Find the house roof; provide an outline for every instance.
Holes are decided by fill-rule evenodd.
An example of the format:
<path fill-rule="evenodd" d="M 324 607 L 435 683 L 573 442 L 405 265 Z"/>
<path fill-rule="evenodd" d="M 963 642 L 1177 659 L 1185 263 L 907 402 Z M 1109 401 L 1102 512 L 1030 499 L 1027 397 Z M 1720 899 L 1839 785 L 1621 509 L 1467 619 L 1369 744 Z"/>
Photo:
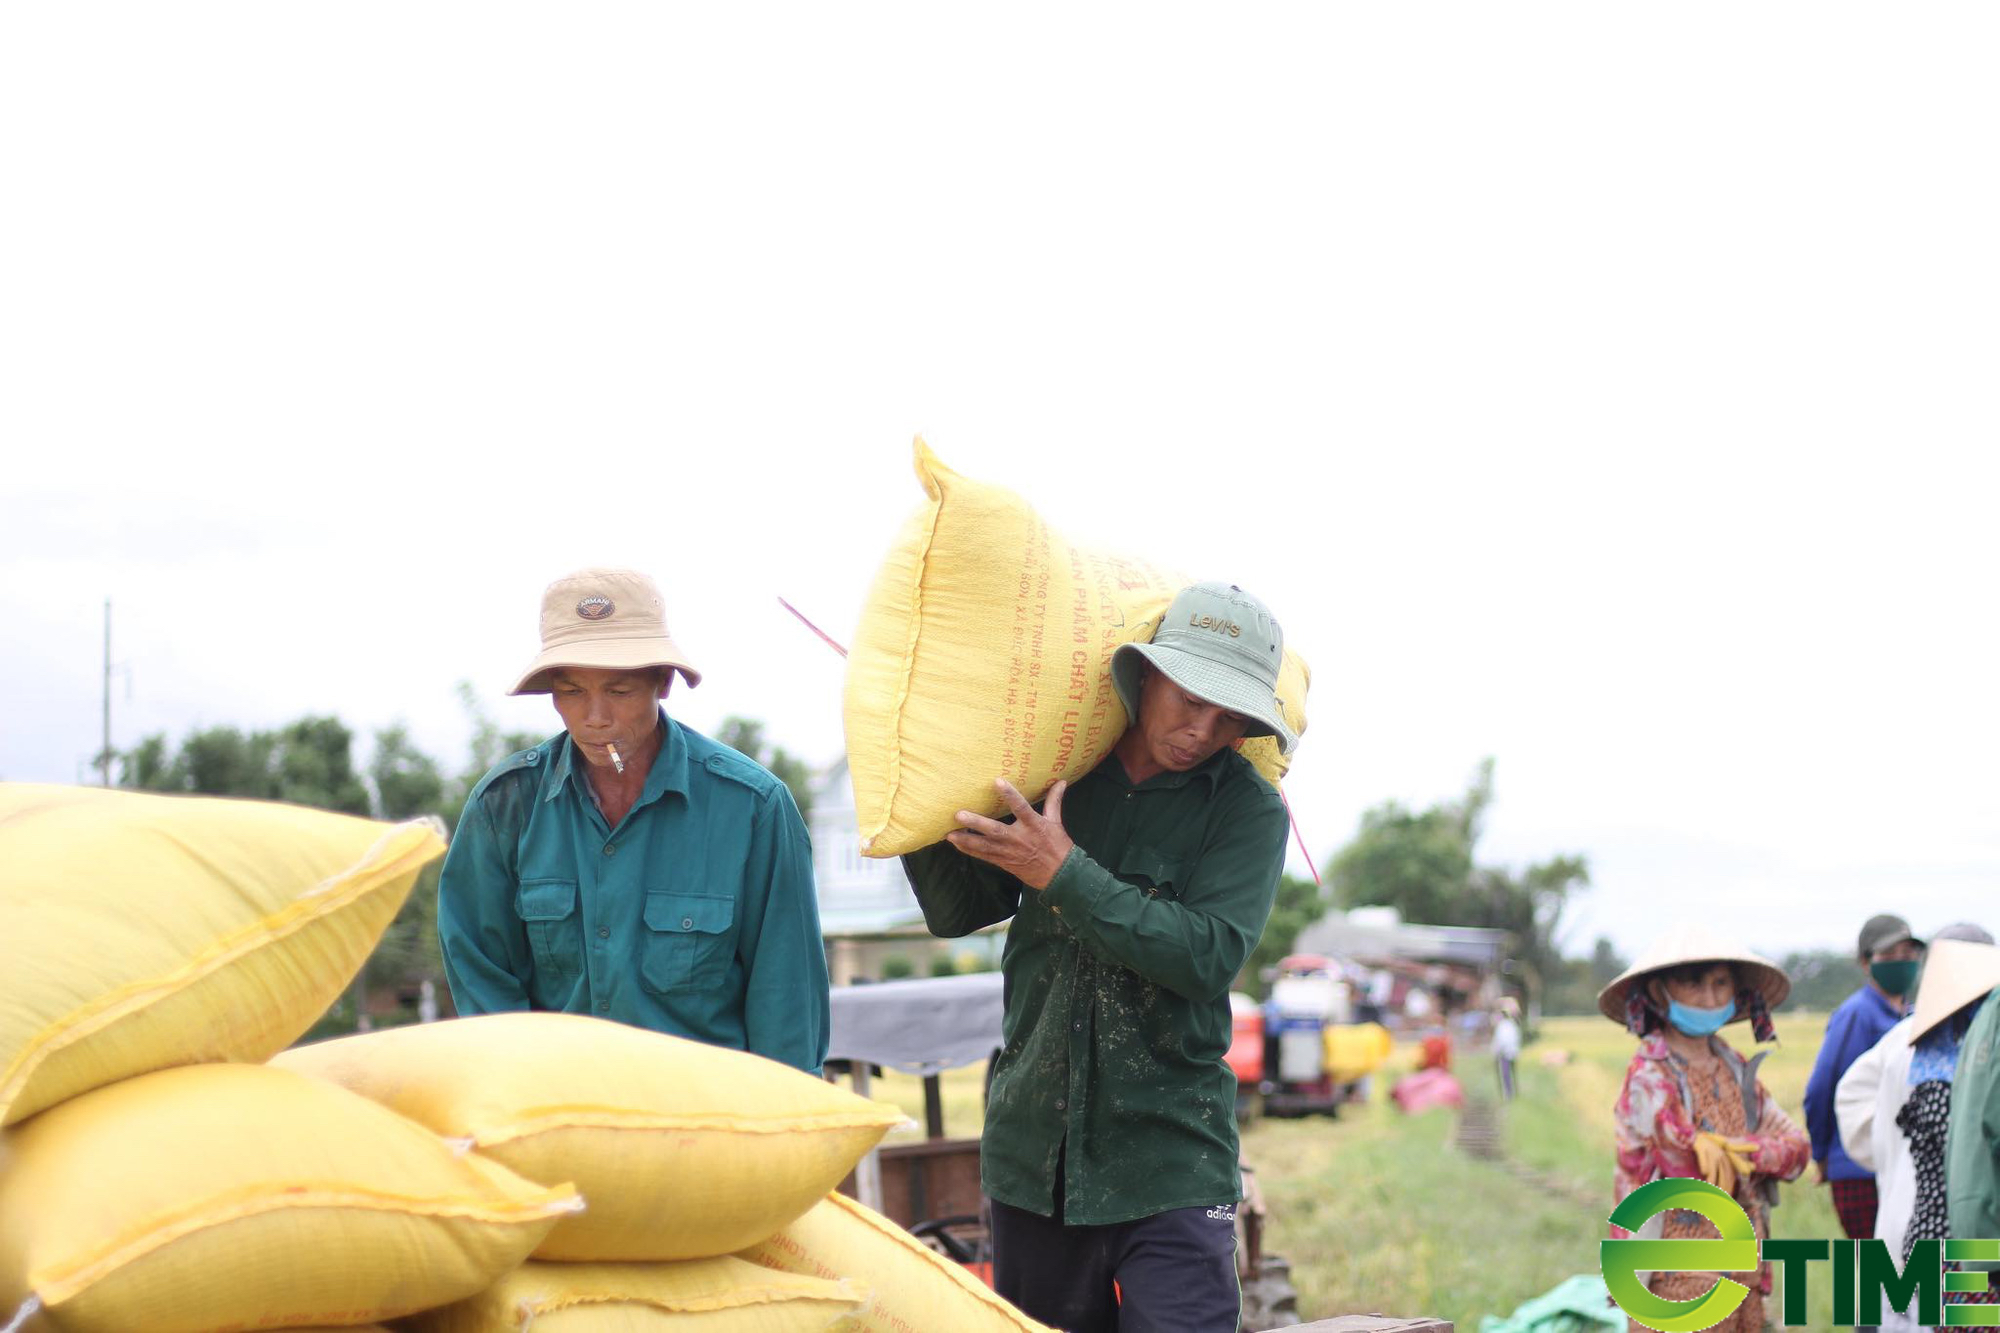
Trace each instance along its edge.
<path fill-rule="evenodd" d="M 1358 923 L 1335 912 L 1303 929 L 1294 943 L 1293 952 L 1332 954 L 1368 963 L 1401 960 L 1458 964 L 1485 971 L 1497 967 L 1509 952 L 1511 937 L 1507 931 L 1474 927 L 1437 926 L 1402 923 L 1392 924 Z"/>

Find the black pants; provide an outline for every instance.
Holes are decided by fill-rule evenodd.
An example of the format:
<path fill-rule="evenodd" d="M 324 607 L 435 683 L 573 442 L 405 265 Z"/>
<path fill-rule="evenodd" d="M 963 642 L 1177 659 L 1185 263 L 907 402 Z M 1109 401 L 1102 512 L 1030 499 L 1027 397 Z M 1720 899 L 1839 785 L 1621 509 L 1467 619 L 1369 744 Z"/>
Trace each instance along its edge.
<path fill-rule="evenodd" d="M 1235 1258 L 1234 1206 L 1183 1208 L 1123 1223 L 1100 1226 L 1073 1226 L 994 1201 L 991 1208 L 995 1290 L 1030 1317 L 1070 1333 L 1237 1333 L 1240 1305 Z"/>

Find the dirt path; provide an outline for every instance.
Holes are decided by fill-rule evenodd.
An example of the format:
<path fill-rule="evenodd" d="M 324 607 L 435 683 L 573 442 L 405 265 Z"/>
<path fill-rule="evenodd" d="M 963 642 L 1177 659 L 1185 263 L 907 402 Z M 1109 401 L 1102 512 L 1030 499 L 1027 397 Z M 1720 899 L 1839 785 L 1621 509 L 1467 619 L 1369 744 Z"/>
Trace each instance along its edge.
<path fill-rule="evenodd" d="M 1604 1207 L 1597 1191 L 1584 1189 L 1574 1182 L 1530 1167 L 1507 1156 L 1503 1142 L 1504 1106 L 1493 1101 L 1475 1100 L 1465 1104 L 1459 1111 L 1453 1141 L 1456 1148 L 1471 1159 L 1492 1164 L 1544 1196 L 1564 1198 L 1594 1212 Z"/>

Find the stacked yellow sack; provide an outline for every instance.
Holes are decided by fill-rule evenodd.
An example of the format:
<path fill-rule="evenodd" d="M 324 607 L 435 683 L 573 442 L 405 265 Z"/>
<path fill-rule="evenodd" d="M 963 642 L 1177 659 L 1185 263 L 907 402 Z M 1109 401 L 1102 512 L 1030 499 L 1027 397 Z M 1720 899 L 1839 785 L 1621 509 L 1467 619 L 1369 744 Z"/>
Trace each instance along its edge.
<path fill-rule="evenodd" d="M 556 1227 L 535 1252 L 538 1258 L 580 1261 L 692 1259 L 730 1253 L 761 1240 L 806 1211 L 848 1174 L 903 1113 L 771 1060 L 593 1018 L 555 1013 L 512 1013 L 394 1029 L 293 1049 L 272 1063 L 343 1085 L 451 1138 L 463 1140 L 531 1181 L 574 1183 L 588 1207 Z"/>
<path fill-rule="evenodd" d="M 406 1321 L 410 1333 L 558 1333 L 779 1333 L 818 1333 L 843 1327 L 866 1293 L 852 1284 L 784 1274 L 725 1256 L 663 1264 L 528 1263 L 474 1298 Z"/>
<path fill-rule="evenodd" d="M 1108 754 L 1129 721 L 1109 678 L 1111 655 L 1121 643 L 1149 640 L 1174 594 L 1192 580 L 1135 558 L 1087 550 L 1052 530 L 1021 497 L 1001 487 L 967 480 L 942 465 L 919 438 L 914 453 L 928 502 L 906 524 L 876 577 L 850 648 L 844 698 L 846 737 L 862 850 L 872 857 L 900 855 L 937 841 L 953 828 L 959 808 L 1002 814 L 991 781 L 1002 776 L 1034 801 L 1057 779 L 1080 777 Z M 1304 661 L 1286 651 L 1277 691 L 1288 724 L 1303 734 L 1309 673 Z M 1275 785 L 1289 764 L 1269 737 L 1243 742 L 1243 754 Z"/>
<path fill-rule="evenodd" d="M 956 1333 L 1052 1333 L 1024 1315 L 958 1266 L 926 1247 L 894 1223 L 844 1195 L 833 1194 L 768 1240 L 742 1251 L 742 1257 L 785 1272 L 834 1279 L 858 1279 L 869 1288 L 863 1308 L 837 1327 L 857 1333 L 925 1333 L 944 1329 Z"/>
<path fill-rule="evenodd" d="M 814 1206 L 903 1114 L 771 1060 L 588 1017 L 515 1012 L 396 1029 L 292 1049 L 271 1062 L 280 1068 L 340 1084 L 534 1180 L 574 1182 L 587 1207 L 556 1226 L 535 1250 L 532 1262 L 472 1298 L 412 1321 L 420 1333 L 478 1333 L 525 1328 L 591 1333 L 665 1328 L 783 1332 L 842 1327 L 867 1295 L 865 1274 L 847 1282 L 778 1273 L 726 1256 L 763 1240 Z"/>
<path fill-rule="evenodd" d="M 474 1155 L 455 1152 L 432 1132 L 342 1089 L 286 1071 L 251 1065 L 203 1065 L 149 1073 L 73 1098 L 7 1132 L 10 1162 L 0 1177 L 0 1312 L 40 1309 L 48 1326 L 71 1333 L 208 1333 L 215 1329 L 354 1324 L 393 1318 L 471 1296 L 520 1263 L 560 1217 L 579 1206 L 574 1189 L 536 1185 Z"/>
<path fill-rule="evenodd" d="M 349 983 L 443 841 L 430 823 L 392 825 L 275 803 L 0 783 L 0 1125 L 0 1318 L 73 1332 L 360 1324 L 466 1295 L 521 1259 L 574 1199 L 455 1154 L 432 1133 L 338 1090 L 257 1066 L 203 1063 L 265 1060 L 308 1028 Z"/>
<path fill-rule="evenodd" d="M 258 1327 L 350 1327 L 416 1316 L 424 1328 L 592 1330 L 860 1328 L 867 1275 L 786 1275 L 722 1255 L 761 1243 L 811 1209 L 902 1114 L 760 1058 L 573 1015 L 513 1014 L 395 1030 L 285 1053 L 270 1067 L 200 1062 L 265 1059 L 302 1031 L 349 982 L 440 842 L 427 826 L 391 827 L 288 806 L 77 789 L 0 787 L 0 1107 L 0 1317 L 32 1333 L 152 1333 Z M 521 1265 L 530 1253 L 571 1263 Z"/>
<path fill-rule="evenodd" d="M 295 806 L 54 786 L 0 783 L 0 1124 L 11 1124 L 77 1094 L 150 1070 L 207 1061 L 262 1061 L 302 1035 L 348 984 L 407 895 L 418 871 L 444 848 L 429 824 L 389 825 Z"/>

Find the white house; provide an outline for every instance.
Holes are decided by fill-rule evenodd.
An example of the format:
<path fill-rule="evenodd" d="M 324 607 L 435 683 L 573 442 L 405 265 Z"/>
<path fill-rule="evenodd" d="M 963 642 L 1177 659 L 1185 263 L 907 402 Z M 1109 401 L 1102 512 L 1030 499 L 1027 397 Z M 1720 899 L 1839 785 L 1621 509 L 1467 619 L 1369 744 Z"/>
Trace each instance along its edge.
<path fill-rule="evenodd" d="M 860 852 L 856 813 L 847 763 L 843 757 L 817 779 L 813 787 L 810 832 L 822 930 L 828 940 L 895 933 L 914 924 L 922 932 L 922 916 L 899 860 L 863 857 Z"/>
<path fill-rule="evenodd" d="M 812 790 L 812 812 L 809 824 L 822 932 L 827 942 L 831 982 L 840 986 L 860 977 L 879 979 L 886 960 L 902 956 L 919 975 L 930 973 L 934 958 L 949 956 L 962 971 L 969 951 L 980 966 L 996 967 L 1005 924 L 964 940 L 942 941 L 930 936 L 899 859 L 866 857 L 860 854 L 856 810 L 847 763 L 843 757 L 817 778 Z"/>

